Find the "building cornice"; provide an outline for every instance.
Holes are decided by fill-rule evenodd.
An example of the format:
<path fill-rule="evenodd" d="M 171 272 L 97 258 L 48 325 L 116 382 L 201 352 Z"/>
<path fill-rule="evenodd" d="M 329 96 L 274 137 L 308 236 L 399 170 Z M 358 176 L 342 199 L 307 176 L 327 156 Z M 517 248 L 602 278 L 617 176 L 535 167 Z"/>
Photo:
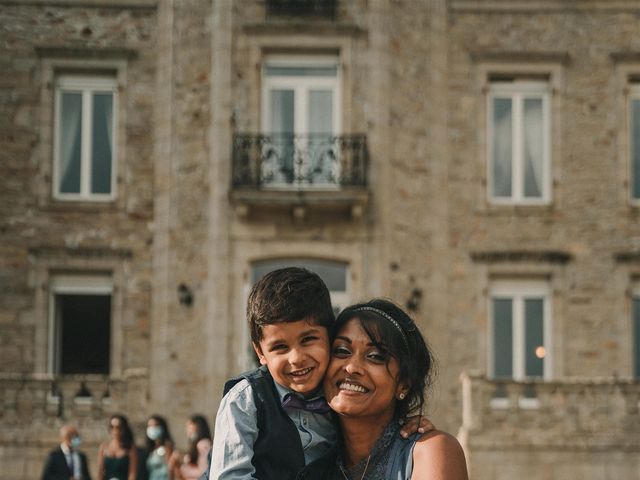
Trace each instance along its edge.
<path fill-rule="evenodd" d="M 534 51 L 506 51 L 484 50 L 480 50 L 470 52 L 471 59 L 477 63 L 517 63 L 521 62 L 534 63 L 557 64 L 563 65 L 569 63 L 570 59 L 569 53 L 565 51 L 556 52 Z"/>
<path fill-rule="evenodd" d="M 0 0 L 0 5 L 23 6 L 53 7 L 74 8 L 89 8 L 114 9 L 157 10 L 158 0 Z"/>
<path fill-rule="evenodd" d="M 573 258 L 569 252 L 549 250 L 506 250 L 504 251 L 482 251 L 470 252 L 471 259 L 475 262 L 482 263 L 517 263 L 528 262 L 557 264 L 566 264 Z"/>
<path fill-rule="evenodd" d="M 40 58 L 61 58 L 84 59 L 131 59 L 137 56 L 137 50 L 122 47 L 108 48 L 94 48 L 82 46 L 34 46 L 36 53 Z"/>
<path fill-rule="evenodd" d="M 623 13 L 627 12 L 632 13 L 640 12 L 640 3 L 636 0 L 524 0 L 452 0 L 449 4 L 450 11 L 457 13 L 527 13 L 534 12 L 538 14 L 544 13 L 590 12 Z"/>

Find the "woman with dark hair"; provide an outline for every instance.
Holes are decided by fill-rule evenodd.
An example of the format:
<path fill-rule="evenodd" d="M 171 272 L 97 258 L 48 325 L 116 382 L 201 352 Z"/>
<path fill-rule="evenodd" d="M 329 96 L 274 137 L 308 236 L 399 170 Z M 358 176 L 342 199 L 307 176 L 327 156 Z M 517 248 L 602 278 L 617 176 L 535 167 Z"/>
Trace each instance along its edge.
<path fill-rule="evenodd" d="M 108 442 L 101 444 L 98 455 L 98 480 L 135 480 L 137 468 L 138 460 L 137 450 L 134 444 L 132 432 L 125 415 L 115 414 L 110 417 L 109 424 L 109 431 L 111 438 Z"/>
<path fill-rule="evenodd" d="M 149 480 L 173 480 L 176 468 L 176 458 L 173 454 L 174 444 L 166 421 L 162 416 L 153 414 L 147 419 L 146 437 L 147 459 L 146 463 Z"/>
<path fill-rule="evenodd" d="M 180 467 L 180 471 L 181 477 L 185 480 L 193 480 L 198 479 L 207 468 L 208 465 L 207 458 L 212 445 L 212 438 L 208 424 L 204 416 L 200 415 L 192 415 L 186 423 L 186 431 L 189 443 L 188 450 L 184 457 L 184 462 Z"/>
<path fill-rule="evenodd" d="M 464 454 L 457 440 L 449 434 L 437 430 L 403 439 L 398 433 L 398 421 L 408 413 L 422 414 L 425 403 L 425 389 L 432 382 L 433 358 L 420 332 L 413 321 L 402 309 L 387 300 L 373 300 L 346 308 L 336 319 L 331 359 L 324 381 L 324 390 L 327 401 L 338 416 L 341 438 L 335 455 L 330 455 L 307 467 L 304 478 L 331 480 L 404 480 L 413 479 L 468 480 Z"/>

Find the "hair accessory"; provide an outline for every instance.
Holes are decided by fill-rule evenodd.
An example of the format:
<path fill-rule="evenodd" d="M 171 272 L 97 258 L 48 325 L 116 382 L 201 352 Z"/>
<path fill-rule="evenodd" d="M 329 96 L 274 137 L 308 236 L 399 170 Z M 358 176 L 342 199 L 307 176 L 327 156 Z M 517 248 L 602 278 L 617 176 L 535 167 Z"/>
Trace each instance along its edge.
<path fill-rule="evenodd" d="M 392 317 L 384 311 L 374 307 L 366 306 L 362 306 L 354 309 L 355 312 L 362 311 L 369 311 L 375 313 L 380 316 L 391 322 L 394 327 L 398 330 L 402 338 L 404 344 L 408 352 L 410 350 L 408 340 L 406 334 L 398 322 Z"/>

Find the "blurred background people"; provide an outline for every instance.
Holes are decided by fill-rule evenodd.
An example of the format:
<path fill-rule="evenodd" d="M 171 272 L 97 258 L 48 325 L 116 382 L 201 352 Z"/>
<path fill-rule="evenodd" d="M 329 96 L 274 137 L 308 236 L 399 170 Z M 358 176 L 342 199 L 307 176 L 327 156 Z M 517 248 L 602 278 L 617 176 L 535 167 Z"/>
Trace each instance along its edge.
<path fill-rule="evenodd" d="M 100 447 L 98 455 L 98 471 L 97 480 L 136 480 L 138 464 L 138 454 L 134 443 L 133 434 L 126 417 L 118 414 L 113 414 L 110 419 L 108 427 L 111 439 L 107 442 L 103 443 Z"/>
<path fill-rule="evenodd" d="M 191 416 L 186 424 L 186 432 L 188 440 L 188 449 L 186 454 L 184 455 L 183 462 L 179 469 L 182 480 L 197 480 L 206 469 L 208 465 L 208 454 L 212 446 L 212 439 L 209 426 L 204 416 L 196 414 Z"/>
<path fill-rule="evenodd" d="M 179 463 L 179 459 L 174 453 L 174 443 L 172 438 L 166 421 L 162 416 L 154 414 L 150 416 L 147 422 L 146 435 L 147 456 L 146 463 L 149 480 L 173 480 L 179 472 L 177 467 Z"/>
<path fill-rule="evenodd" d="M 50 452 L 43 470 L 42 480 L 91 480 L 88 470 L 86 456 L 79 449 L 81 441 L 79 434 L 75 426 L 71 425 L 65 425 L 60 430 L 60 435 L 61 443 L 58 448 Z"/>

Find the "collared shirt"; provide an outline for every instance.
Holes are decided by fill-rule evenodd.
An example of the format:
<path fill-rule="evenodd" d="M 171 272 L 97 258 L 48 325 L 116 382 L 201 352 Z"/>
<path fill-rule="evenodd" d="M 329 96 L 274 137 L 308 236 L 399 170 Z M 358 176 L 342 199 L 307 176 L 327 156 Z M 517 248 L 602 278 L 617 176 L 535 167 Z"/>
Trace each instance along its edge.
<path fill-rule="evenodd" d="M 257 409 L 254 399 L 251 384 L 244 378 L 232 388 L 222 400 L 216 418 L 211 467 L 209 480 L 236 480 L 254 478 L 255 470 L 251 462 L 253 457 L 253 446 L 258 438 Z M 293 421 L 298 431 L 303 449 L 306 464 L 319 458 L 329 451 L 335 443 L 337 433 L 336 426 L 330 414 L 319 414 L 297 409 L 285 409 L 286 413 Z M 290 390 L 275 383 L 281 401 Z"/>
<path fill-rule="evenodd" d="M 73 460 L 73 476 L 78 479 L 82 479 L 81 472 L 80 457 L 78 453 L 70 448 L 64 443 L 61 443 L 60 447 L 65 457 L 68 466 L 71 464 L 71 460 Z"/>

